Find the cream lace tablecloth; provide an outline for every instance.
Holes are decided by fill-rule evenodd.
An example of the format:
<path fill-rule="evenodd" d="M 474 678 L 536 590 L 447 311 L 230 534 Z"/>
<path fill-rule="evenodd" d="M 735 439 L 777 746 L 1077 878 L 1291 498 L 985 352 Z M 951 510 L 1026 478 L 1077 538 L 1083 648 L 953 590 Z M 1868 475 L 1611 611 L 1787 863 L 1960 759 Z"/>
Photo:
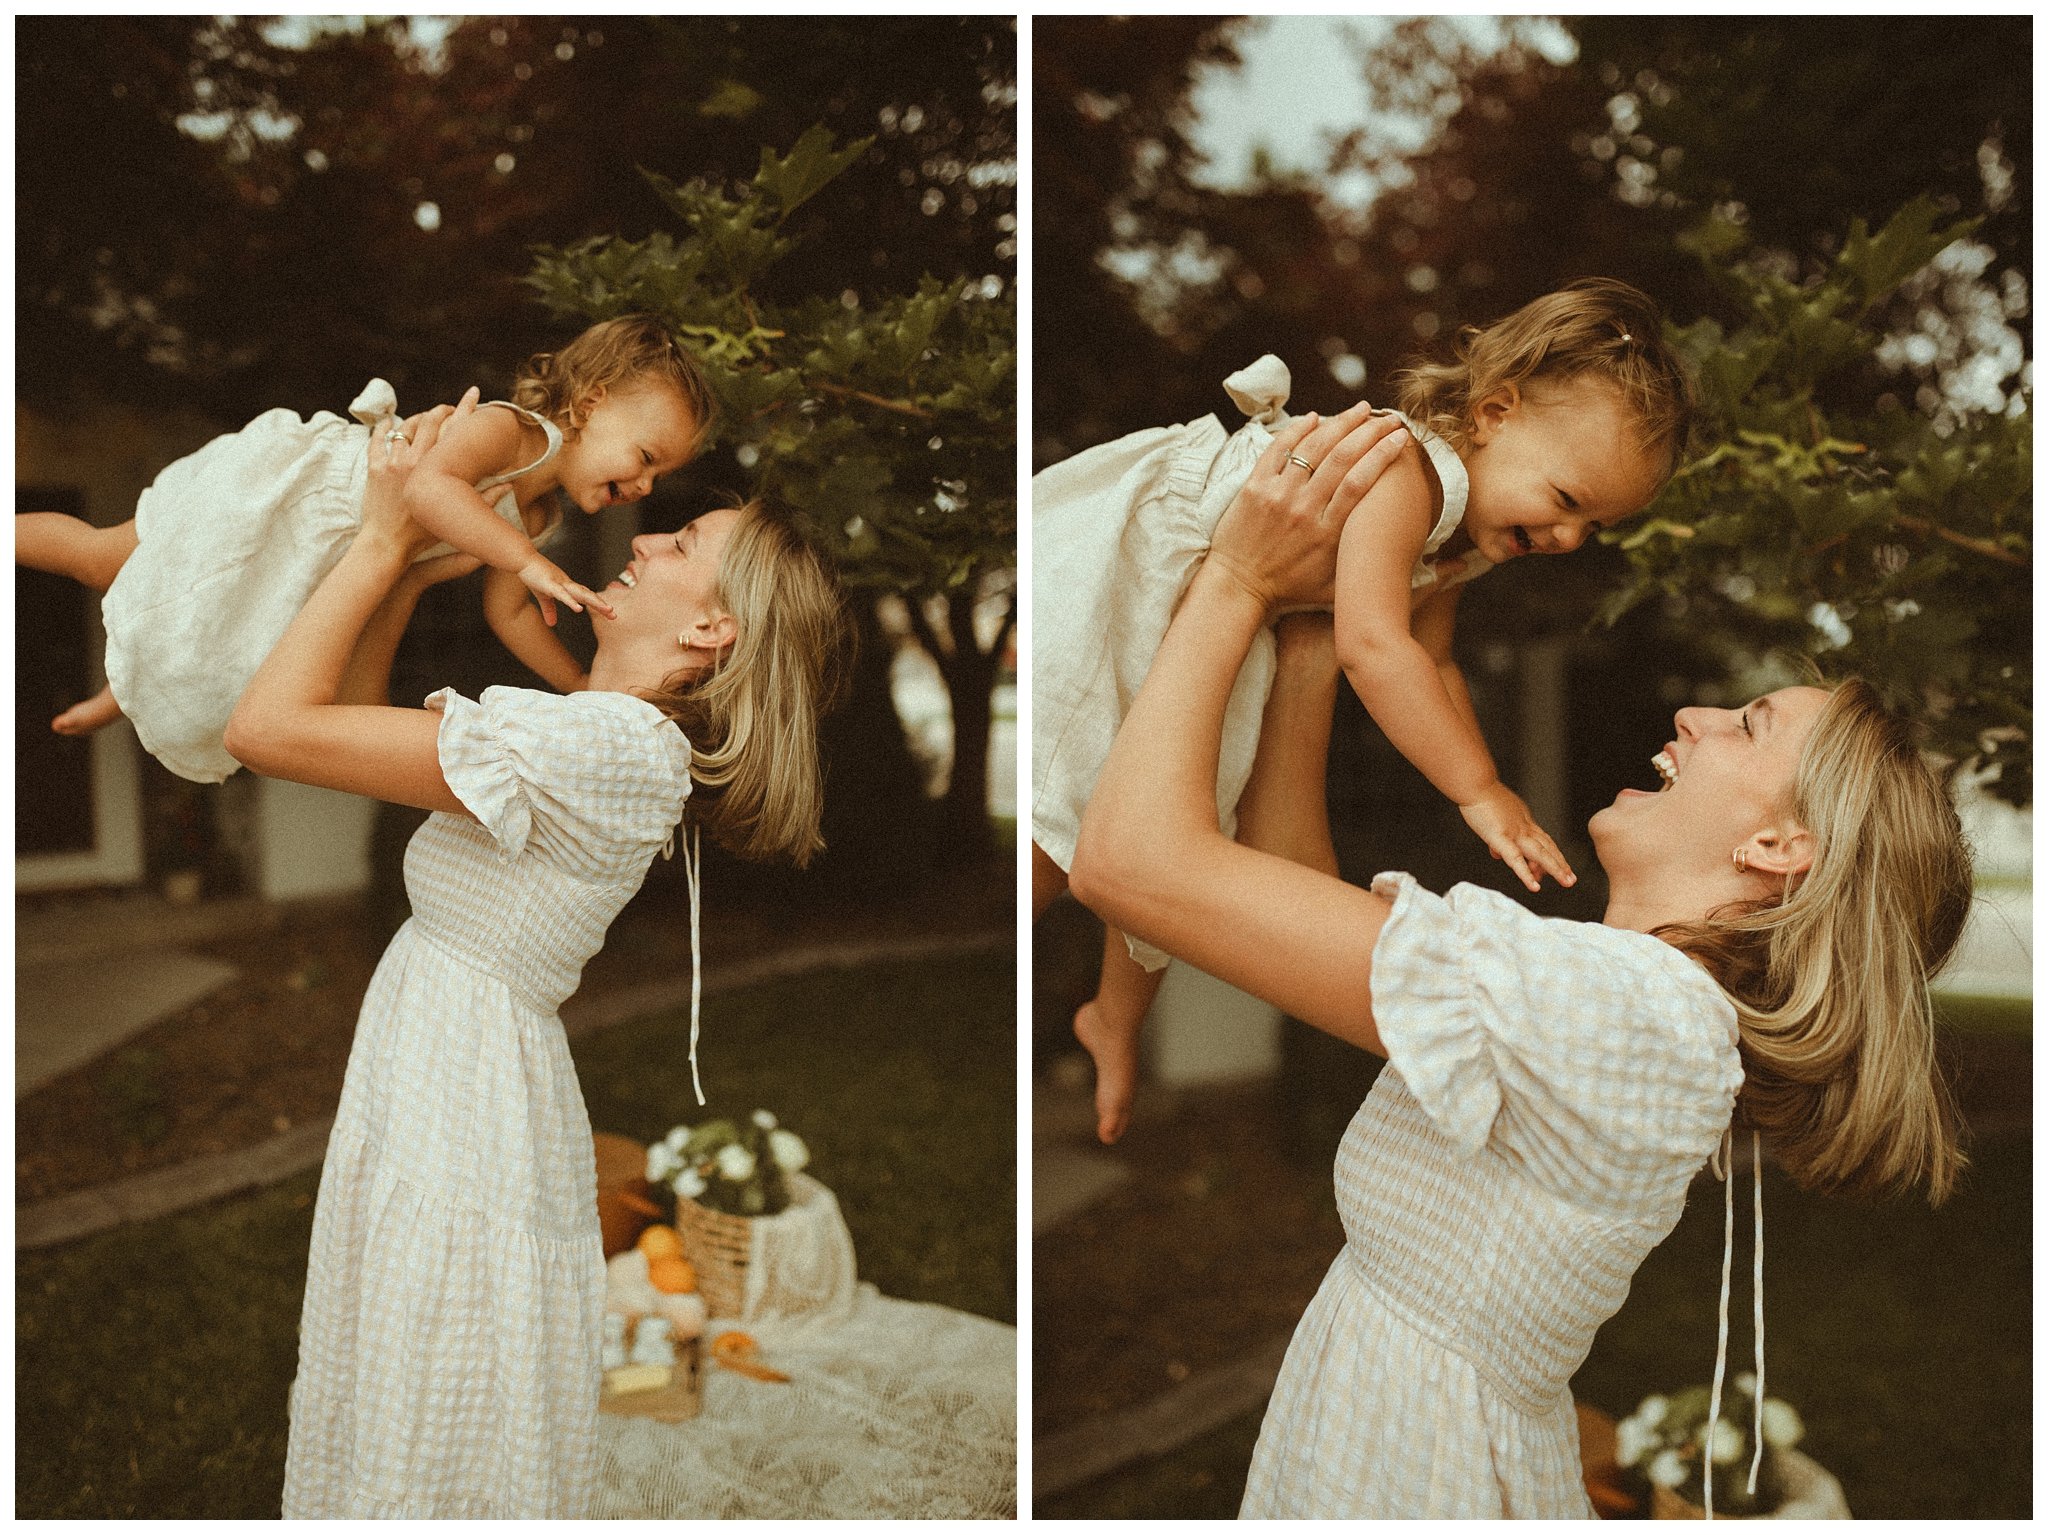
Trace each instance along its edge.
<path fill-rule="evenodd" d="M 947 1307 L 885 1298 L 870 1284 L 855 1284 L 851 1240 L 830 1190 L 800 1174 L 787 1216 L 755 1223 L 744 1328 L 759 1341 L 766 1361 L 792 1377 L 788 1384 L 758 1382 L 706 1363 L 703 1413 L 676 1425 L 606 1414 L 600 1417 L 598 1486 L 592 1516 L 623 1518 L 1012 1518 L 1016 1515 L 1017 1337 L 1014 1328 Z"/>

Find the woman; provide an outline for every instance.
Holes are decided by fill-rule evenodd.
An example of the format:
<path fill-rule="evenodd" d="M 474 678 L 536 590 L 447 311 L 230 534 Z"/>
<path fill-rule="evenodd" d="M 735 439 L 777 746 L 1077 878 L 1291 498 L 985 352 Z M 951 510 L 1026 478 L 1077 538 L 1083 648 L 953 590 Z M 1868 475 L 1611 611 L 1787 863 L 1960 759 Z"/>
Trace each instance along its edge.
<path fill-rule="evenodd" d="M 758 507 L 710 512 L 674 534 L 641 535 L 627 570 L 605 590 L 615 616 L 598 615 L 589 689 L 567 696 L 493 687 L 476 703 L 443 689 L 421 710 L 383 703 L 396 642 L 421 587 L 475 565 L 455 556 L 413 575 L 407 560 L 432 539 L 402 516 L 398 490 L 452 414 L 444 407 L 423 420 L 410 441 L 387 423 L 375 436 L 361 532 L 250 683 L 228 726 L 228 749 L 255 771 L 435 810 L 407 849 L 413 917 L 390 944 L 367 993 L 321 1180 L 309 1265 L 284 1493 L 285 1517 L 577 1517 L 592 1496 L 604 1281 L 591 1133 L 556 1010 L 684 814 L 741 853 L 805 860 L 820 844 L 815 720 L 829 694 L 844 627 L 839 594 L 815 554 Z"/>
<path fill-rule="evenodd" d="M 1602 925 L 1537 919 L 1503 896 L 1464 886 L 1439 899 L 1394 873 L 1363 890 L 1335 880 L 1322 785 L 1336 675 L 1327 623 L 1303 616 L 1282 624 L 1281 669 L 1236 844 L 1217 830 L 1213 780 L 1224 701 L 1254 635 L 1277 608 L 1328 600 L 1338 528 L 1398 447 L 1398 429 L 1349 414 L 1327 424 L 1306 418 L 1281 435 L 1223 523 L 1120 734 L 1082 825 L 1073 891 L 1107 920 L 1390 1062 L 1346 1134 L 1335 1173 L 1348 1239 L 1291 1342 L 1251 1467 L 1243 1513 L 1249 1516 L 1587 1517 L 1568 1381 L 1643 1258 L 1677 1223 L 1687 1185 L 1739 1116 L 1800 1183 L 1823 1188 L 1924 1185 L 1938 1202 L 1961 1165 L 1951 1114 L 1935 1070 L 1926 982 L 1956 944 L 1970 897 L 1970 867 L 1952 804 L 1866 687 L 1786 688 L 1741 710 L 1680 710 L 1660 794 L 1625 790 L 1589 827 L 1612 892 Z"/>

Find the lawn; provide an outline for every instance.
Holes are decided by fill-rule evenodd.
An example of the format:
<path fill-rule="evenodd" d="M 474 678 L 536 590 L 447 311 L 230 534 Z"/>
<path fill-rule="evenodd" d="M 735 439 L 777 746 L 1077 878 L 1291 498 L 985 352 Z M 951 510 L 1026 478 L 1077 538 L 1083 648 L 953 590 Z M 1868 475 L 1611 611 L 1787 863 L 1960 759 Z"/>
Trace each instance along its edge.
<path fill-rule="evenodd" d="M 813 1173 L 835 1189 L 854 1237 L 861 1275 L 890 1296 L 941 1303 L 1008 1322 L 1015 1320 L 1015 961 L 1006 948 L 979 956 L 811 974 L 716 998 L 707 1004 L 700 1057 L 712 1104 L 698 1111 L 688 1087 L 687 1013 L 656 1015 L 579 1041 L 574 1049 L 594 1127 L 649 1138 L 679 1122 L 769 1107 L 811 1144 Z M 276 1518 L 282 1488 L 286 1394 L 295 1366 L 296 1331 L 317 1174 L 310 1172 L 264 1192 L 55 1249 L 17 1254 L 16 1517 Z"/>

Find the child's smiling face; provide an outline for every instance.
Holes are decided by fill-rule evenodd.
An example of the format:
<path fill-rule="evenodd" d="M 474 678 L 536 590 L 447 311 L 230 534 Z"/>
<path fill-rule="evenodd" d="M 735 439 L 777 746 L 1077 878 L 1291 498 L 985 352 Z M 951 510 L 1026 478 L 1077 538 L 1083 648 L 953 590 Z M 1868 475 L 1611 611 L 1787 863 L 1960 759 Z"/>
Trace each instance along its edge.
<path fill-rule="evenodd" d="M 1664 447 L 1644 447 L 1616 389 L 1602 379 L 1585 375 L 1561 382 L 1539 379 L 1519 389 L 1510 384 L 1485 396 L 1475 405 L 1471 445 L 1464 457 L 1471 485 L 1464 527 L 1481 555 L 1496 564 L 1531 553 L 1570 553 L 1596 534 L 1639 512 L 1657 492 L 1669 467 Z"/>
<path fill-rule="evenodd" d="M 686 464 L 694 453 L 701 425 L 685 400 L 671 388 L 657 382 L 643 380 L 597 391 L 581 431 L 565 443 L 560 456 L 559 483 L 567 495 L 583 512 L 594 513 L 610 505 L 637 501 L 651 492 L 656 477 Z"/>

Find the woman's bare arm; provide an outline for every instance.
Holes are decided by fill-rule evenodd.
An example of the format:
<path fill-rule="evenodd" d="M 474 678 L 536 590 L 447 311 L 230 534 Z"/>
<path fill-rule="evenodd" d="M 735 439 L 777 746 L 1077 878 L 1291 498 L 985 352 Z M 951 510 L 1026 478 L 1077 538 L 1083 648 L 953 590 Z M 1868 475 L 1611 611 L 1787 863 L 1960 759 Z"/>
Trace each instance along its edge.
<path fill-rule="evenodd" d="M 1326 788 L 1327 762 L 1339 676 L 1330 617 L 1320 612 L 1284 616 L 1276 627 L 1278 654 L 1274 685 L 1265 708 L 1255 763 L 1238 806 L 1237 840 L 1244 845 L 1334 876 L 1339 870 L 1331 836 Z"/>
<path fill-rule="evenodd" d="M 1371 1013 L 1371 953 L 1390 903 L 1330 875 L 1232 841 L 1221 834 L 1213 801 L 1224 705 L 1251 641 L 1276 603 L 1327 601 L 1335 566 L 1335 535 L 1360 496 L 1406 440 L 1386 418 L 1365 419 L 1361 408 L 1326 424 L 1307 417 L 1280 434 L 1224 520 L 1125 721 L 1084 815 L 1071 875 L 1074 894 L 1107 920 L 1351 1043 L 1383 1054 Z M 1283 480 L 1287 453 L 1304 447 L 1317 472 Z"/>

